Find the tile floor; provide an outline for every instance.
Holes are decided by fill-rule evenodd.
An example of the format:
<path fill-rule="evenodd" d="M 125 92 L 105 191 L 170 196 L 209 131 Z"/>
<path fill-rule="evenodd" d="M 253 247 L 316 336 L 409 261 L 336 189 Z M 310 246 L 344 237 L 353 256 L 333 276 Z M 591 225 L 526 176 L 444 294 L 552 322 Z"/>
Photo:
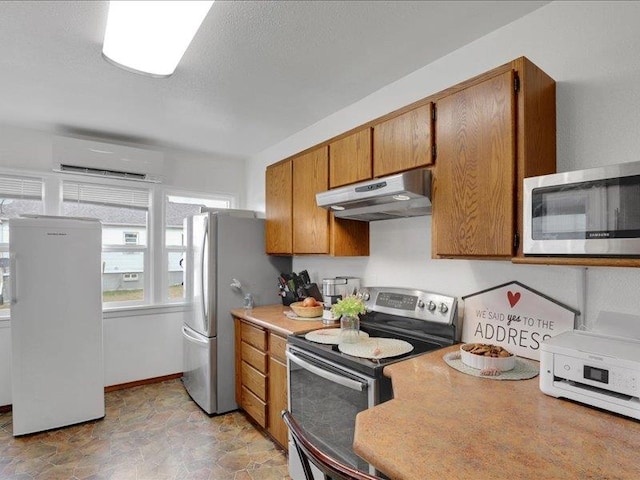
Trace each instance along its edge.
<path fill-rule="evenodd" d="M 106 417 L 100 420 L 41 433 L 13 438 L 11 413 L 0 413 L 0 479 L 23 480 L 37 479 L 52 480 L 183 480 L 277 480 L 288 479 L 286 455 L 250 424 L 242 413 L 234 412 L 219 416 L 209 417 L 189 398 L 179 379 L 106 393 Z"/>

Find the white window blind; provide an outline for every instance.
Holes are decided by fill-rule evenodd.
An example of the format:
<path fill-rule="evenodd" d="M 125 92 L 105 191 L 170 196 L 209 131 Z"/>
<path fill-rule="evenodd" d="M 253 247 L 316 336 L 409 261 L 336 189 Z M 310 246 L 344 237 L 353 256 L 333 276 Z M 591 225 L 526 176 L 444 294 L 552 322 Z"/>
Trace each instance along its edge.
<path fill-rule="evenodd" d="M 149 205 L 149 190 L 129 188 L 70 182 L 63 182 L 63 197 L 64 201 L 69 201 L 114 206 L 125 206 L 131 208 L 144 209 L 148 209 Z"/>
<path fill-rule="evenodd" d="M 7 198 L 30 199 L 42 199 L 43 182 L 39 179 L 8 176 L 0 176 L 0 196 Z"/>

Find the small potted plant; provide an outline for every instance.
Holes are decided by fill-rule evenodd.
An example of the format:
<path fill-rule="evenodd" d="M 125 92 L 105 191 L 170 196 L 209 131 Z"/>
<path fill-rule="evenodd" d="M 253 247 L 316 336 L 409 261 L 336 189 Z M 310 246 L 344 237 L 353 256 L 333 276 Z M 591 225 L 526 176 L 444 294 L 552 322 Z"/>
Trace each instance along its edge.
<path fill-rule="evenodd" d="M 331 310 L 335 318 L 340 318 L 341 326 L 341 333 L 342 341 L 347 342 L 357 342 L 359 335 L 359 315 L 366 312 L 366 308 L 360 296 L 352 295 L 340 300 L 332 306 Z"/>

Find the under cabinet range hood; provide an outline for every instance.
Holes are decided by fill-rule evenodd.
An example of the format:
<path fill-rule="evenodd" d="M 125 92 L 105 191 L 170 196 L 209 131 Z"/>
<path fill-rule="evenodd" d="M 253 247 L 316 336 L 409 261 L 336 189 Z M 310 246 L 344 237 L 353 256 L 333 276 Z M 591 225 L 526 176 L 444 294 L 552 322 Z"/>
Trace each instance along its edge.
<path fill-rule="evenodd" d="M 325 208 L 333 212 L 335 217 L 363 221 L 377 221 L 404 217 L 421 216 L 431 214 L 431 169 L 418 169 L 343 187 L 316 194 L 316 201 L 319 207 Z"/>

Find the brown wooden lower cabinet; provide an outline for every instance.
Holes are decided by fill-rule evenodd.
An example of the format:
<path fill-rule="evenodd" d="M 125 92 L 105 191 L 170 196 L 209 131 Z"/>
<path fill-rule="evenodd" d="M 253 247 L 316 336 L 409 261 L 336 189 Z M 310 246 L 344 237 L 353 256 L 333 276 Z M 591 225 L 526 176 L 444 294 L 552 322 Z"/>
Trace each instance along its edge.
<path fill-rule="evenodd" d="M 288 431 L 280 416 L 281 411 L 287 407 L 287 370 L 285 357 L 286 337 L 239 318 L 234 318 L 235 327 L 236 367 L 236 400 L 240 408 L 268 433 L 278 444 L 286 450 L 288 442 Z"/>
<path fill-rule="evenodd" d="M 242 407 L 260 426 L 265 427 L 267 426 L 267 404 L 245 386 L 243 384 L 242 389 Z"/>
<path fill-rule="evenodd" d="M 284 422 L 281 417 L 282 410 L 286 409 L 288 405 L 288 389 L 286 359 L 286 338 L 271 332 L 269 336 L 269 370 L 268 387 L 270 404 L 269 413 L 269 430 L 271 434 L 277 442 L 286 447 L 288 440 L 288 430 Z"/>

